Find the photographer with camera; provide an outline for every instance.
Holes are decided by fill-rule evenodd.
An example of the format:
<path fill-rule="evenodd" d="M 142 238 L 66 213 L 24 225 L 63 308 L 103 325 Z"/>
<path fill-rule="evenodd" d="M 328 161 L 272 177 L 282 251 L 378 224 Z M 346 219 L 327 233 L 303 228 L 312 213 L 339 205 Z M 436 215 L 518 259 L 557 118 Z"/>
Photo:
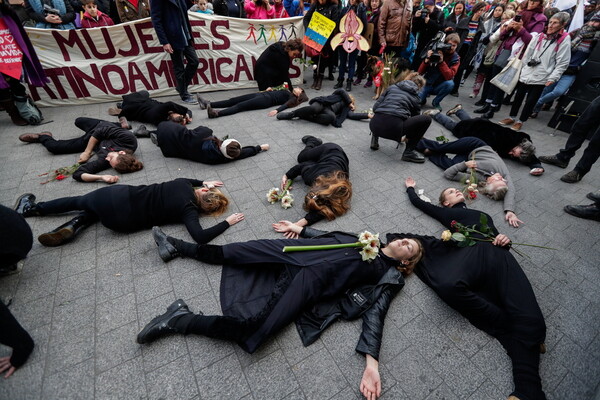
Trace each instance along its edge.
<path fill-rule="evenodd" d="M 455 33 L 446 36 L 443 40 L 439 40 L 432 43 L 431 48 L 428 50 L 425 58 L 419 67 L 418 72 L 425 77 L 427 83 L 420 92 L 421 105 L 424 105 L 428 96 L 432 94 L 436 95 L 432 102 L 432 106 L 441 111 L 442 109 L 440 103 L 454 88 L 454 84 L 453 80 L 457 72 L 460 65 L 460 56 L 455 52 L 460 43 L 460 37 Z M 443 37 L 443 33 L 439 38 Z"/>
<path fill-rule="evenodd" d="M 425 0 L 422 8 L 416 11 L 413 20 L 413 26 L 412 31 L 417 39 L 415 55 L 413 62 L 412 69 L 417 70 L 425 55 L 424 51 L 429 43 L 435 36 L 438 31 L 442 28 L 444 20 L 443 12 L 435 6 L 435 0 Z"/>
<path fill-rule="evenodd" d="M 75 19 L 75 13 L 69 1 L 61 0 L 28 0 L 26 3 L 26 8 L 30 18 L 36 22 L 35 28 L 50 29 L 54 29 L 67 30 L 76 28 L 73 22 Z"/>
<path fill-rule="evenodd" d="M 569 34 L 564 29 L 570 18 L 569 14 L 565 12 L 559 12 L 551 17 L 545 33 L 534 33 L 526 49 L 522 59 L 523 66 L 516 90 L 514 101 L 510 111 L 510 117 L 498 122 L 502 125 L 512 125 L 513 130 L 520 130 L 523 124 L 530 116 L 545 87 L 552 85 L 558 81 L 569 64 L 571 56 L 571 40 Z M 523 102 L 525 100 L 519 120 L 517 116 Z"/>
<path fill-rule="evenodd" d="M 246 13 L 248 19 L 271 19 L 274 17 L 275 9 L 270 4 L 269 0 L 246 0 L 244 6 Z"/>

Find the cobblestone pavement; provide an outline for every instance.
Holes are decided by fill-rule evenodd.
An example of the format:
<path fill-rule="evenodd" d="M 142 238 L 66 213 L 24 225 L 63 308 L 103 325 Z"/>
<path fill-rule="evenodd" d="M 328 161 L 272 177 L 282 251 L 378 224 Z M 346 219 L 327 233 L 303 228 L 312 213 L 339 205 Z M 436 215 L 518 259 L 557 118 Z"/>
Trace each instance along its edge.
<path fill-rule="evenodd" d="M 233 344 L 201 337 L 170 337 L 144 347 L 135 343 L 136 333 L 176 298 L 184 298 L 195 312 L 218 313 L 220 268 L 181 258 L 165 265 L 159 258 L 149 230 L 128 234 L 115 233 L 96 223 L 72 243 L 59 248 L 45 248 L 36 241 L 21 274 L 0 280 L 0 297 L 12 301 L 11 310 L 36 341 L 36 347 L 27 364 L 9 379 L 0 381 L 0 399 L 357 399 L 365 359 L 354 351 L 362 322 L 337 322 L 314 344 L 304 349 L 293 326 L 287 328 L 250 356 Z M 165 159 L 151 141 L 142 139 L 137 153 L 146 165 L 142 172 L 121 176 L 122 184 L 140 185 L 184 177 L 222 180 L 231 202 L 230 212 L 244 212 L 247 220 L 232 227 L 212 242 L 218 244 L 262 238 L 278 238 L 269 225 L 280 219 L 297 220 L 303 214 L 299 203 L 289 210 L 266 203 L 265 194 L 295 162 L 304 135 L 311 134 L 341 145 L 349 155 L 354 193 L 351 212 L 333 222 L 321 222 L 315 227 L 331 230 L 441 234 L 442 226 L 410 205 L 405 194 L 404 179 L 411 175 L 432 200 L 450 184 L 432 163 L 414 164 L 400 161 L 403 146 L 381 138 L 379 151 L 370 151 L 368 122 L 347 120 L 340 130 L 300 121 L 280 121 L 266 116 L 267 109 L 210 120 L 195 105 L 193 127 L 202 124 L 214 129 L 216 135 L 235 137 L 245 144 L 270 143 L 271 151 L 229 165 L 209 166 L 178 159 Z M 527 167 L 508 161 L 517 189 L 517 214 L 526 224 L 515 230 L 502 221 L 502 204 L 479 198 L 473 205 L 496 218 L 496 225 L 514 240 L 551 246 L 559 251 L 526 248 L 529 258 L 519 260 L 531 282 L 547 321 L 547 353 L 541 357 L 541 373 L 548 400 L 595 399 L 600 375 L 600 223 L 568 216 L 563 210 L 565 204 L 588 204 L 585 194 L 600 188 L 599 164 L 578 184 L 565 184 L 558 179 L 567 171 L 549 165 L 542 177 L 529 176 Z M 395 299 L 386 320 L 381 361 L 383 399 L 506 399 L 512 388 L 510 361 L 499 344 L 444 304 L 414 275 Z M 48 130 L 61 139 L 81 135 L 72 122 L 79 116 L 110 118 L 106 112 L 110 103 L 42 109 L 49 124 L 39 127 L 14 127 L 5 113 L 0 114 L 0 203 L 11 207 L 20 193 L 33 192 L 40 200 L 83 194 L 105 185 L 98 183 L 81 184 L 71 179 L 40 185 L 40 173 L 76 162 L 77 155 L 51 156 L 41 145 L 20 143 L 17 138 L 21 133 Z M 524 128 L 532 137 L 540 155 L 553 154 L 565 143 L 567 135 L 545 126 L 552 113 L 543 111 L 538 119 L 528 121 Z M 35 237 L 69 220 L 69 215 L 28 219 Z M 359 110 L 372 106 L 371 90 L 354 87 Z M 463 87 L 460 98 L 448 97 L 442 104 L 445 111 L 460 100 L 470 112 L 474 108 Z M 163 227 L 168 234 L 191 239 L 181 224 Z M 206 98 L 216 100 L 250 91 L 208 92 Z M 425 136 L 433 138 L 447 131 L 434 121 Z M 325 82 L 322 92 L 307 90 L 309 96 L 331 93 L 333 82 Z M 298 203 L 307 189 L 299 182 L 294 191 Z M 202 226 L 210 226 L 223 218 L 201 218 Z M 505 106 L 496 119 L 506 118 L 508 110 Z M 10 354 L 9 348 L 1 347 L 0 356 Z"/>

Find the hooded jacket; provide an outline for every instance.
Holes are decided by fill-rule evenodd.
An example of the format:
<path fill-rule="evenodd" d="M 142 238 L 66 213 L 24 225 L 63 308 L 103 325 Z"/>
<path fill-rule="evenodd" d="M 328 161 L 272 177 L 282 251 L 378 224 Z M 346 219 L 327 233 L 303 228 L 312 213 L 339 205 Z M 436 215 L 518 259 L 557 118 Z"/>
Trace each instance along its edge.
<path fill-rule="evenodd" d="M 420 100 L 418 96 L 418 87 L 413 81 L 402 81 L 390 86 L 382 95 L 373 106 L 373 111 L 376 113 L 387 114 L 399 117 L 405 120 L 420 113 Z"/>

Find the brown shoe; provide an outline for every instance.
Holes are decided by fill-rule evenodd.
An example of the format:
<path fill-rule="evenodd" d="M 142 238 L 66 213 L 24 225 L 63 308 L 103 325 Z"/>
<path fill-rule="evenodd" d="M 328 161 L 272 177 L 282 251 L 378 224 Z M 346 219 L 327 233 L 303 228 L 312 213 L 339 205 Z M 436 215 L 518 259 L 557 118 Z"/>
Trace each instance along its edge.
<path fill-rule="evenodd" d="M 510 118 L 506 118 L 498 122 L 499 125 L 511 125 L 515 123 L 515 120 L 509 117 Z"/>
<path fill-rule="evenodd" d="M 112 116 L 118 116 L 121 112 L 122 110 L 120 108 L 114 107 L 110 107 L 108 110 L 108 114 Z"/>
<path fill-rule="evenodd" d="M 29 133 L 23 134 L 19 136 L 19 140 L 23 142 L 30 143 L 39 143 L 39 137 L 42 136 L 48 136 L 52 137 L 52 133 L 50 132 L 42 132 L 38 133 Z"/>
<path fill-rule="evenodd" d="M 522 127 L 523 123 L 521 122 L 517 122 L 513 124 L 511 128 L 512 130 L 519 131 Z"/>

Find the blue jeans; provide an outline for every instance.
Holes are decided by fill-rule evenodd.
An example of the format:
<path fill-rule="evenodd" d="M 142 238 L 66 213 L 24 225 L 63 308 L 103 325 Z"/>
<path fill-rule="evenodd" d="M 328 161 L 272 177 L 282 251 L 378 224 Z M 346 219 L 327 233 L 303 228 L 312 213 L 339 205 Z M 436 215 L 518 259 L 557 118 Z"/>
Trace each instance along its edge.
<path fill-rule="evenodd" d="M 443 99 L 453 90 L 454 86 L 453 80 L 449 80 L 441 83 L 436 86 L 427 85 L 423 87 L 423 88 L 419 94 L 420 99 L 423 104 L 426 102 L 427 97 L 431 94 L 437 95 L 432 102 L 432 106 L 438 106 Z"/>
<path fill-rule="evenodd" d="M 476 149 L 488 145 L 482 140 L 475 137 L 464 137 L 457 140 L 446 143 L 439 143 L 439 142 L 424 138 L 420 140 L 416 149 L 422 152 L 426 149 L 431 150 L 432 154 L 429 155 L 429 160 L 437 166 L 445 170 L 453 165 L 469 160 L 469 154 Z M 454 158 L 450 159 L 446 154 L 447 153 L 457 154 Z"/>
<path fill-rule="evenodd" d="M 458 123 L 449 117 L 441 113 L 437 113 L 439 114 L 434 115 L 433 119 L 437 122 L 441 124 L 447 129 L 452 132 Z M 465 110 L 461 109 L 455 113 L 458 118 L 462 121 L 472 119 Z"/>
<path fill-rule="evenodd" d="M 559 80 L 559 81 L 549 86 L 545 87 L 540 98 L 537 102 L 534 108 L 533 112 L 539 112 L 541 109 L 543 104 L 552 102 L 567 92 L 567 91 L 572 85 L 576 79 L 576 75 L 563 75 Z"/>
<path fill-rule="evenodd" d="M 338 80 L 341 81 L 343 80 L 346 72 L 346 64 L 348 61 L 348 80 L 352 80 L 354 76 L 355 72 L 356 64 L 356 59 L 358 54 L 358 50 L 354 50 L 352 53 L 348 53 L 340 47 L 340 50 L 338 51 L 339 57 L 339 75 Z"/>

